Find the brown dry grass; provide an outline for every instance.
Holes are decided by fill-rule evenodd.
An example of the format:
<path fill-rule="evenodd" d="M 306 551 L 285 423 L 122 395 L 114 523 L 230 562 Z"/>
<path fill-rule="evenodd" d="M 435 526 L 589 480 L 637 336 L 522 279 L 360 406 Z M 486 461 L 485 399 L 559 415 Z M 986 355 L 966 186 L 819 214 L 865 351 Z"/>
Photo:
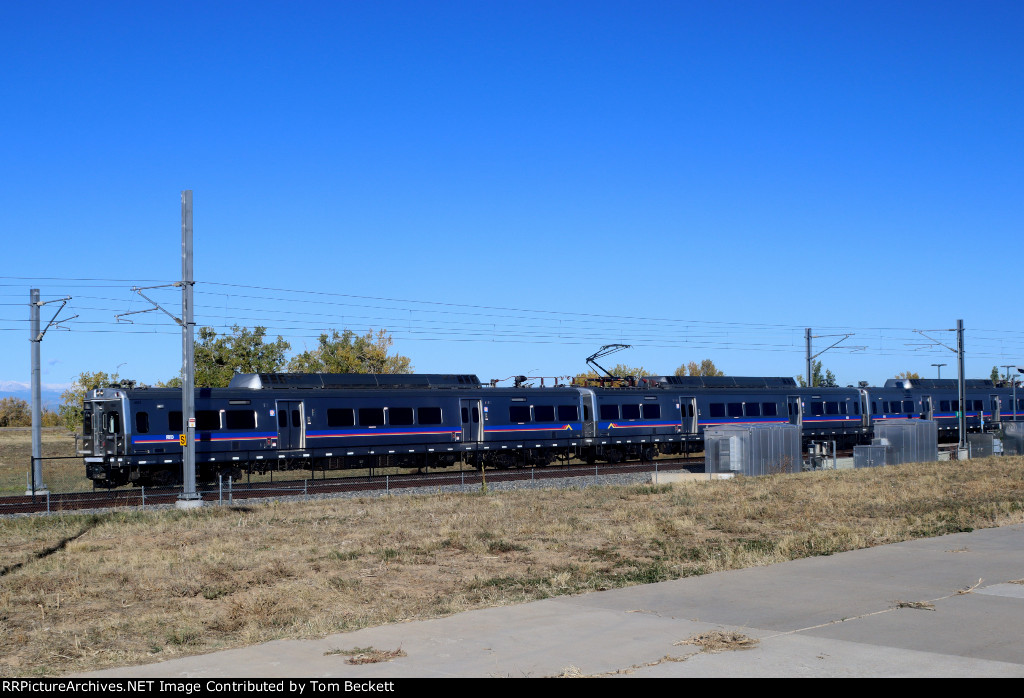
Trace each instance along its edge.
<path fill-rule="evenodd" d="M 0 676 L 54 675 L 163 659 L 284 638 L 313 637 L 380 624 L 441 616 L 470 609 L 709 573 L 953 532 L 1024 521 L 1024 457 L 1005 458 L 663 485 L 387 497 L 177 510 L 6 519 L 0 523 Z"/>
<path fill-rule="evenodd" d="M 752 649 L 759 644 L 759 640 L 751 638 L 735 631 L 712 631 L 692 636 L 684 640 L 674 643 L 675 646 L 686 645 L 692 645 L 699 646 L 704 653 L 716 653 L 728 651 Z"/>
<path fill-rule="evenodd" d="M 85 476 L 85 468 L 81 459 L 76 457 L 76 443 L 74 434 L 60 427 L 41 428 L 41 454 L 43 458 L 44 483 L 54 491 L 86 491 L 92 488 L 91 483 Z M 24 494 L 28 483 L 27 477 L 31 467 L 32 448 L 30 428 L 0 428 L 0 495 Z"/>

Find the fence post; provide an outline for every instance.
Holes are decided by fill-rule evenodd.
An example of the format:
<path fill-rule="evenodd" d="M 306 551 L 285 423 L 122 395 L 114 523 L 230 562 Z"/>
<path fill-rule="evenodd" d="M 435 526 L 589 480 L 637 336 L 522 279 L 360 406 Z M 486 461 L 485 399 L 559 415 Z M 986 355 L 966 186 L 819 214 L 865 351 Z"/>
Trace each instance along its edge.
<path fill-rule="evenodd" d="M 223 504 L 223 477 L 222 473 L 218 473 L 218 504 L 221 505 Z"/>
<path fill-rule="evenodd" d="M 389 476 L 387 473 L 385 477 L 386 485 L 386 494 L 389 494 Z"/>
<path fill-rule="evenodd" d="M 233 479 L 231 475 L 229 475 L 228 484 L 228 498 L 229 504 L 233 502 Z"/>
<path fill-rule="evenodd" d="M 142 506 L 142 510 L 145 511 L 145 487 L 143 484 L 141 487 Z"/>

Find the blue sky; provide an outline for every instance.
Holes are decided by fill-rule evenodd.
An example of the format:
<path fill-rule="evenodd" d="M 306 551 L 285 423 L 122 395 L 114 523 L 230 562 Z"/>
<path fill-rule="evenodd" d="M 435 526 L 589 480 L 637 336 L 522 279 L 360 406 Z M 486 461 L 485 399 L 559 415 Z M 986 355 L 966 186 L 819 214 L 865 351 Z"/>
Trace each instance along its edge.
<path fill-rule="evenodd" d="M 150 383 L 176 375 L 181 365 L 180 330 L 162 313 L 114 317 L 149 307 L 130 287 L 171 283 L 181 277 L 180 194 L 193 190 L 197 323 L 217 327 L 264 325 L 302 350 L 329 328 L 386 328 L 419 372 L 471 372 L 483 377 L 572 375 L 604 343 L 633 345 L 609 359 L 663 373 L 707 357 L 732 375 L 793 375 L 804 371 L 804 327 L 814 328 L 816 352 L 848 333 L 854 335 L 820 357 L 841 383 L 880 382 L 902 370 L 954 377 L 956 356 L 913 330 L 954 347 L 956 319 L 965 320 L 968 376 L 987 376 L 993 365 L 1024 363 L 1024 331 L 1018 318 L 1024 190 L 1024 4 L 1014 2 L 815 2 L 191 2 L 7 3 L 0 24 L 2 149 L 0 203 L 7 253 L 0 288 L 0 381 L 29 381 L 28 296 L 37 287 L 45 300 L 72 296 L 61 317 L 79 317 L 47 334 L 42 345 L 43 383 L 68 384 L 82 371 L 107 370 Z M 147 294 L 180 315 L 180 293 L 158 288 Z"/>

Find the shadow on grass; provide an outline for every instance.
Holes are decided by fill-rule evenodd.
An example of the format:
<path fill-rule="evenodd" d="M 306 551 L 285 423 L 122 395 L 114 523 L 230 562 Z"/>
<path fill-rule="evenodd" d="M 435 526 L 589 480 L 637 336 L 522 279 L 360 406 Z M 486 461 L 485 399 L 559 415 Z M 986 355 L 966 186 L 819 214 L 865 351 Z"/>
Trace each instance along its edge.
<path fill-rule="evenodd" d="M 0 569 L 0 578 L 20 569 L 30 562 L 43 559 L 65 548 L 67 544 L 81 537 L 100 522 L 96 519 L 91 519 L 79 532 L 71 536 L 66 537 L 53 545 L 34 554 L 30 559 L 7 566 Z"/>

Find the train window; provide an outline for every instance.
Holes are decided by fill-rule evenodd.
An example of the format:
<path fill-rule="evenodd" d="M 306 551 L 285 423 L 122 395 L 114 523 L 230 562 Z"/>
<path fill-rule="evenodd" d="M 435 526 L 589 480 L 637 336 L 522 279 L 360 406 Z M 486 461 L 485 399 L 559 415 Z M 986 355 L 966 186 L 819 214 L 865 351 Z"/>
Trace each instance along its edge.
<path fill-rule="evenodd" d="M 577 405 L 560 405 L 557 409 L 558 417 L 559 421 L 579 421 L 579 410 Z"/>
<path fill-rule="evenodd" d="M 859 404 L 855 402 L 853 403 L 849 403 L 852 408 L 852 414 L 854 415 L 858 415 L 860 414 L 859 409 Z"/>
<path fill-rule="evenodd" d="M 355 426 L 355 419 L 354 410 L 350 408 L 329 408 L 327 411 L 327 425 L 331 427 Z"/>
<path fill-rule="evenodd" d="M 469 423 L 469 415 L 468 408 L 462 406 L 461 411 L 462 424 Z"/>
<path fill-rule="evenodd" d="M 743 415 L 743 407 L 742 403 L 727 403 L 727 412 L 728 416 L 733 417 L 739 417 Z"/>
<path fill-rule="evenodd" d="M 137 412 L 135 420 L 136 433 L 143 434 L 149 433 L 149 417 L 147 412 Z"/>
<path fill-rule="evenodd" d="M 777 416 L 778 413 L 777 404 L 768 402 L 770 403 L 761 403 L 763 417 L 764 416 Z"/>
<path fill-rule="evenodd" d="M 196 429 L 200 431 L 211 431 L 221 429 L 220 411 L 215 410 L 198 410 L 195 412 L 196 418 Z"/>
<path fill-rule="evenodd" d="M 983 400 L 972 400 L 973 406 L 970 408 L 975 411 L 983 411 Z"/>
<path fill-rule="evenodd" d="M 619 409 L 618 405 L 606 404 L 602 404 L 600 407 L 600 418 L 602 419 L 615 420 L 619 418 Z"/>
<path fill-rule="evenodd" d="M 642 406 L 643 418 L 649 420 L 660 419 L 661 413 L 660 404 L 654 403 L 649 403 Z"/>
<path fill-rule="evenodd" d="M 538 422 L 555 422 L 555 407 L 547 405 L 534 405 L 534 420 Z"/>
<path fill-rule="evenodd" d="M 952 411 L 959 411 L 959 401 L 958 399 L 956 400 L 951 400 L 950 402 Z"/>
<path fill-rule="evenodd" d="M 745 412 L 746 416 L 753 416 L 757 417 L 761 416 L 761 407 L 760 403 L 745 403 Z"/>
<path fill-rule="evenodd" d="M 529 422 L 529 406 L 522 404 L 513 404 L 509 406 L 509 421 L 518 423 L 525 422 Z"/>
<path fill-rule="evenodd" d="M 811 401 L 811 415 L 816 416 L 820 416 L 824 414 L 824 402 L 820 401 Z"/>
<path fill-rule="evenodd" d="M 288 415 L 287 410 L 278 410 L 277 416 L 279 428 L 288 428 Z"/>
<path fill-rule="evenodd" d="M 1019 398 L 1018 400 L 1017 398 L 1017 409 L 1020 410 L 1020 409 L 1024 409 L 1024 399 Z"/>
<path fill-rule="evenodd" d="M 914 412 L 914 400 L 903 400 L 903 411 L 907 413 Z"/>
<path fill-rule="evenodd" d="M 120 418 L 118 412 L 110 412 L 105 415 L 105 426 L 107 433 L 114 434 L 120 433 Z"/>
<path fill-rule="evenodd" d="M 584 405 L 584 420 L 588 421 L 591 420 L 591 409 L 589 405 Z"/>
<path fill-rule="evenodd" d="M 641 418 L 641 412 L 640 405 L 634 404 L 623 404 L 621 407 L 622 418 L 629 420 L 636 420 Z"/>
<path fill-rule="evenodd" d="M 421 407 L 417 409 L 418 424 L 427 425 L 443 424 L 441 407 Z"/>
<path fill-rule="evenodd" d="M 362 426 L 381 426 L 385 424 L 384 408 L 361 408 L 358 410 L 359 424 Z"/>
<path fill-rule="evenodd" d="M 835 401 L 829 401 L 825 403 L 825 415 L 839 415 L 839 403 Z"/>
<path fill-rule="evenodd" d="M 871 413 L 872 415 L 877 414 L 878 410 L 878 406 L 876 402 L 871 402 Z"/>
<path fill-rule="evenodd" d="M 183 431 L 182 412 L 180 411 L 170 411 L 168 414 L 168 425 L 169 431 L 175 432 L 179 432 Z"/>
<path fill-rule="evenodd" d="M 236 429 L 256 429 L 256 418 L 254 410 L 227 410 L 225 413 L 225 425 L 227 429 L 235 430 Z"/>
<path fill-rule="evenodd" d="M 292 427 L 297 428 L 302 428 L 302 423 L 299 409 L 291 409 Z"/>
<path fill-rule="evenodd" d="M 940 411 L 951 411 L 950 401 L 948 400 L 940 400 L 939 407 Z"/>
<path fill-rule="evenodd" d="M 711 403 L 709 406 L 709 413 L 710 417 L 725 417 L 725 403 Z"/>
<path fill-rule="evenodd" d="M 389 423 L 392 425 L 404 426 L 414 424 L 414 415 L 413 408 L 409 407 L 395 407 L 388 409 L 389 418 Z"/>

